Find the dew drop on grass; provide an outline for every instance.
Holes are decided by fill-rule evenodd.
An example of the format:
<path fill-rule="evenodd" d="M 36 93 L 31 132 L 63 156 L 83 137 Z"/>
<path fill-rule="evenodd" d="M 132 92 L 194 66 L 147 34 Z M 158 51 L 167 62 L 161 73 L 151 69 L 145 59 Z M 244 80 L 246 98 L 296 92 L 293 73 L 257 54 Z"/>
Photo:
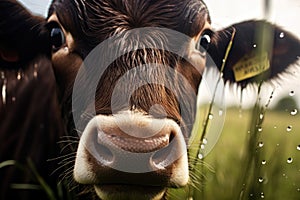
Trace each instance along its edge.
<path fill-rule="evenodd" d="M 295 92 L 294 91 L 290 91 L 289 95 L 291 96 L 291 97 L 295 95 Z"/>
<path fill-rule="evenodd" d="M 288 126 L 286 130 L 288 131 L 286 132 L 291 132 L 292 130 L 292 126 L 290 126 L 292 125 Z"/>
<path fill-rule="evenodd" d="M 266 197 L 265 196 L 263 192 L 261 192 L 260 196 L 262 199 Z"/>
<path fill-rule="evenodd" d="M 297 148 L 298 151 L 300 151 L 300 145 L 298 145 Z"/>
<path fill-rule="evenodd" d="M 205 144 L 205 146 L 208 142 L 206 138 L 203 139 L 203 144 Z"/>
<path fill-rule="evenodd" d="M 287 163 L 290 164 L 293 162 L 293 157 L 292 159 L 291 157 L 287 159 Z"/>
<path fill-rule="evenodd" d="M 293 109 L 290 114 L 293 116 L 295 116 L 298 112 L 298 110 L 297 109 Z"/>
<path fill-rule="evenodd" d="M 203 154 L 199 153 L 198 156 L 199 159 L 203 159 Z"/>
<path fill-rule="evenodd" d="M 264 143 L 263 142 L 259 142 L 258 145 L 258 147 L 262 148 L 264 145 Z"/>
<path fill-rule="evenodd" d="M 214 116 L 213 115 L 211 112 L 209 115 L 209 119 L 212 120 Z"/>
<path fill-rule="evenodd" d="M 259 183 L 261 183 L 265 180 L 261 177 L 258 179 Z"/>
<path fill-rule="evenodd" d="M 263 129 L 261 128 L 263 127 L 259 127 L 258 130 L 260 132 L 262 132 Z"/>
<path fill-rule="evenodd" d="M 260 119 L 262 120 L 264 118 L 264 114 L 260 114 Z"/>
<path fill-rule="evenodd" d="M 262 160 L 262 165 L 265 165 L 266 164 L 266 160 Z"/>

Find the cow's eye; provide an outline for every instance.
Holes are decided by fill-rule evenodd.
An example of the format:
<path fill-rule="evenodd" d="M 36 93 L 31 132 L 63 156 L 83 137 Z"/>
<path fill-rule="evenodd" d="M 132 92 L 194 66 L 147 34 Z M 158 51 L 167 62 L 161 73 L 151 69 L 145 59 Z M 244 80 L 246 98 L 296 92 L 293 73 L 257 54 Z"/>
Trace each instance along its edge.
<path fill-rule="evenodd" d="M 196 49 L 198 49 L 200 52 L 204 52 L 208 50 L 211 42 L 211 33 L 212 35 L 211 31 L 204 31 L 204 32 L 201 36 L 197 44 Z"/>
<path fill-rule="evenodd" d="M 61 28 L 55 27 L 56 28 L 52 28 L 50 34 L 52 49 L 55 51 L 62 47 L 65 44 L 66 40 L 65 42 L 65 37 L 63 32 Z"/>

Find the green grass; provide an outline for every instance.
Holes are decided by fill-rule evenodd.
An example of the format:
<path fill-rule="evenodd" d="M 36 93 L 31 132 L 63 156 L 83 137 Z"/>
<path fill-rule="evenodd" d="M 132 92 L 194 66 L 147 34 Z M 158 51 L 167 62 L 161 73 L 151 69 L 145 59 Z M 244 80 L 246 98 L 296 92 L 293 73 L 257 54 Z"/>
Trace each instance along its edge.
<path fill-rule="evenodd" d="M 168 199 L 173 200 L 202 200 L 223 200 L 246 199 L 294 200 L 300 200 L 300 152 L 297 148 L 300 144 L 300 113 L 294 116 L 287 112 L 283 112 L 267 110 L 260 126 L 262 129 L 260 132 L 252 121 L 253 115 L 253 110 L 245 110 L 241 111 L 236 108 L 229 108 L 226 112 L 224 126 L 219 140 L 211 152 L 198 163 L 195 172 L 191 172 L 197 179 L 193 187 L 187 187 L 183 189 L 171 189 L 168 194 Z M 37 173 L 32 165 L 30 168 L 34 173 L 36 178 L 40 184 L 40 189 L 43 189 L 48 195 L 49 199 L 56 199 L 52 193 L 58 189 L 49 187 Z M 206 116 L 205 109 L 202 109 L 199 122 L 203 122 Z M 0 166 L 14 165 L 15 161 L 7 161 Z M 20 189 L 26 187 L 28 190 L 32 185 L 20 185 L 14 185 Z M 191 156 L 195 158 L 196 147 L 191 150 Z M 259 116 L 259 112 L 254 112 L 254 116 Z M 289 126 L 292 127 L 291 131 L 286 130 Z M 292 158 L 292 162 L 288 163 L 288 158 Z M 213 123 L 214 117 L 210 123 L 216 125 Z M 255 136 L 255 140 L 249 140 Z M 260 141 L 263 146 L 259 147 Z M 188 194 L 193 194 L 191 198 Z M 199 127 L 203 126 L 200 123 Z M 253 129 L 257 130 L 256 133 Z"/>
<path fill-rule="evenodd" d="M 205 178 L 201 179 L 201 183 L 197 183 L 198 190 L 194 190 L 193 199 L 221 200 L 244 199 L 256 199 L 287 200 L 300 199 L 300 151 L 296 149 L 300 142 L 300 114 L 293 116 L 288 112 L 282 112 L 267 110 L 261 124 L 262 131 L 256 131 L 256 139 L 249 140 L 254 137 L 253 124 L 255 129 L 255 123 L 251 123 L 252 114 L 252 110 L 243 110 L 240 116 L 240 109 L 234 108 L 227 109 L 225 122 L 220 139 L 214 148 L 204 159 L 204 165 L 198 164 L 198 170 Z M 169 199 L 188 199 L 185 189 L 180 191 L 172 190 Z M 289 126 L 293 127 L 291 131 L 286 131 Z M 292 158 L 292 162 L 288 163 L 288 158 Z M 259 147 L 260 141 L 263 146 Z"/>

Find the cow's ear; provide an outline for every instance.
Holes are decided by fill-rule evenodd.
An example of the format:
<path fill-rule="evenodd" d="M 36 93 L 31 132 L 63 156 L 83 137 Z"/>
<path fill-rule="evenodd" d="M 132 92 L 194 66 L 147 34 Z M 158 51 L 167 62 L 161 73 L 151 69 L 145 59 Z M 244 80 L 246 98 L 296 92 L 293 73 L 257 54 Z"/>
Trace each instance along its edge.
<path fill-rule="evenodd" d="M 42 17 L 36 16 L 32 14 L 25 8 L 21 4 L 16 1 L 6 0 L 1 0 L 0 3 L 0 62 L 22 62 L 28 60 L 30 60 L 38 54 L 43 53 L 50 54 L 49 35 L 48 31 L 46 27 L 46 20 Z"/>
<path fill-rule="evenodd" d="M 223 68 L 223 76 L 225 80 L 232 82 L 236 82 L 244 86 L 252 82 L 259 82 L 276 77 L 299 59 L 300 53 L 300 43 L 298 39 L 290 33 L 276 26 L 265 21 L 245 21 L 231 26 L 215 33 L 212 37 L 212 42 L 208 50 L 209 55 L 220 70 Z M 225 55 L 227 51 L 229 53 L 227 59 Z M 210 66 L 213 63 L 209 63 Z"/>

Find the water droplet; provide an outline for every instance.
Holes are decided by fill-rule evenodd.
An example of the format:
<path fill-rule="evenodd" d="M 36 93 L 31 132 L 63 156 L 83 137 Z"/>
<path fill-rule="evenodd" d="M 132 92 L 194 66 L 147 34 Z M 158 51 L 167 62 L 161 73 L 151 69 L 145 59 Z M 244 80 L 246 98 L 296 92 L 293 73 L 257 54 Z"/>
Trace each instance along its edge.
<path fill-rule="evenodd" d="M 291 164 L 293 162 L 293 158 L 288 158 L 287 161 L 288 164 Z"/>
<path fill-rule="evenodd" d="M 258 130 L 260 132 L 262 132 L 263 128 L 261 127 L 259 127 Z"/>
<path fill-rule="evenodd" d="M 290 126 L 292 125 L 288 126 L 286 130 L 287 130 L 287 132 L 293 131 L 292 130 L 292 126 Z"/>
<path fill-rule="evenodd" d="M 12 97 L 12 102 L 15 102 L 16 101 L 16 97 Z"/>
<path fill-rule="evenodd" d="M 224 63 L 227 61 L 224 59 L 221 61 Z"/>
<path fill-rule="evenodd" d="M 206 138 L 203 139 L 203 144 L 205 144 L 205 146 L 208 142 Z"/>
<path fill-rule="evenodd" d="M 8 80 L 4 79 L 2 87 L 2 102 L 4 106 L 6 103 L 6 89 L 7 81 Z"/>
<path fill-rule="evenodd" d="M 261 183 L 265 180 L 261 177 L 258 179 L 259 183 Z"/>
<path fill-rule="evenodd" d="M 17 80 L 21 80 L 22 76 L 21 70 L 20 69 L 17 73 Z"/>
<path fill-rule="evenodd" d="M 275 124 L 274 129 L 277 129 L 277 126 Z"/>
<path fill-rule="evenodd" d="M 264 118 L 264 114 L 260 114 L 260 117 L 258 117 L 262 120 Z"/>
<path fill-rule="evenodd" d="M 263 192 L 261 192 L 260 196 L 261 198 L 265 198 L 265 196 Z"/>
<path fill-rule="evenodd" d="M 258 147 L 262 148 L 264 145 L 264 143 L 263 142 L 259 142 L 258 145 Z"/>
<path fill-rule="evenodd" d="M 223 114 L 223 110 L 219 110 L 219 116 L 222 116 Z"/>
<path fill-rule="evenodd" d="M 292 96 L 296 95 L 295 94 L 295 92 L 294 91 L 290 91 L 289 95 Z"/>
<path fill-rule="evenodd" d="M 285 37 L 285 33 L 283 32 L 281 32 L 279 36 L 280 38 L 284 38 Z"/>
<path fill-rule="evenodd" d="M 213 119 L 213 117 L 214 117 L 212 113 L 209 114 L 209 119 Z"/>
<path fill-rule="evenodd" d="M 37 70 L 37 66 L 38 66 L 35 62 L 34 67 L 34 73 L 33 74 L 34 78 L 37 78 L 38 75 Z"/>
<path fill-rule="evenodd" d="M 298 110 L 297 109 L 293 109 L 290 114 L 293 116 L 295 116 L 298 112 Z"/>
<path fill-rule="evenodd" d="M 204 155 L 203 157 L 203 154 L 199 153 L 198 156 L 199 159 L 203 159 Z"/>
<path fill-rule="evenodd" d="M 5 79 L 5 75 L 4 72 L 1 72 L 1 79 Z"/>
<path fill-rule="evenodd" d="M 297 191 L 300 192 L 300 188 L 298 188 Z"/>
<path fill-rule="evenodd" d="M 300 151 L 300 145 L 298 145 L 297 148 L 298 151 Z"/>
<path fill-rule="evenodd" d="M 203 150 L 205 149 L 205 145 L 203 144 L 199 146 L 201 147 L 200 148 Z"/>
<path fill-rule="evenodd" d="M 267 163 L 266 160 L 262 160 L 262 165 L 265 165 Z"/>
<path fill-rule="evenodd" d="M 253 47 L 256 48 L 257 46 L 257 44 L 253 44 Z"/>

